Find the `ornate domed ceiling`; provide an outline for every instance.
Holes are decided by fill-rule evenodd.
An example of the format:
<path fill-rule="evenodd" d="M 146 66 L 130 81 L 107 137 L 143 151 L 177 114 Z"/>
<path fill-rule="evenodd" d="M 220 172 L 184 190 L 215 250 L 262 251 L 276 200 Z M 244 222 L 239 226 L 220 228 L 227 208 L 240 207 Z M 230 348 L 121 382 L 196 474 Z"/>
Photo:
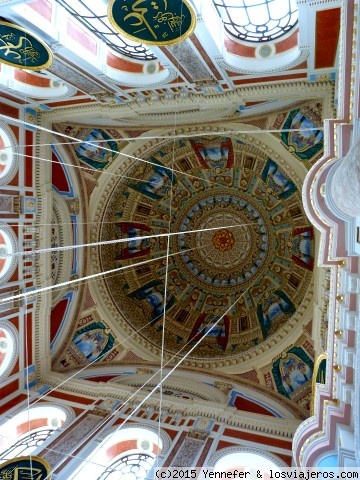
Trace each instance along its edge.
<path fill-rule="evenodd" d="M 105 276 L 99 292 L 107 304 L 111 301 L 114 320 L 128 334 L 136 337 L 137 341 L 154 354 L 161 353 L 164 309 L 166 313 L 164 328 L 164 347 L 167 358 L 183 356 L 189 351 L 189 358 L 200 366 L 225 359 L 235 364 L 267 342 L 284 337 L 301 318 L 304 308 L 303 303 L 310 294 L 314 259 L 314 234 L 302 208 L 301 197 L 301 181 L 294 171 L 274 150 L 255 145 L 251 136 L 230 136 L 216 135 L 164 141 L 148 149 L 140 162 L 128 161 L 126 171 L 118 177 L 106 206 L 100 202 L 99 210 L 103 224 L 98 233 L 98 241 L 121 239 L 125 241 L 100 246 L 96 257 L 102 271 L 123 268 L 115 275 Z M 206 338 L 195 348 L 196 342 L 207 334 Z"/>

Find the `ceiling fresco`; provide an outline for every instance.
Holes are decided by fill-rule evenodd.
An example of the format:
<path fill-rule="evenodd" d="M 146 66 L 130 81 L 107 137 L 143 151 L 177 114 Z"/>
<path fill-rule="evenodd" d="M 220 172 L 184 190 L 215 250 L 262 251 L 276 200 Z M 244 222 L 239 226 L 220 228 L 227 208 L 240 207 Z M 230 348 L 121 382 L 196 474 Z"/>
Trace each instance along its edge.
<path fill-rule="evenodd" d="M 64 399 L 78 398 L 108 411 L 128 402 L 134 406 L 147 395 L 144 418 L 151 419 L 151 406 L 161 400 L 179 419 L 184 412 L 195 413 L 194 405 L 210 417 L 215 415 L 249 419 L 241 428 L 247 435 L 271 415 L 276 419 L 308 418 L 313 406 L 319 352 L 326 351 L 331 322 L 333 277 L 319 268 L 328 246 L 306 215 L 313 219 L 310 182 L 302 194 L 305 175 L 331 151 L 333 126 L 346 109 L 343 102 L 350 97 L 351 63 L 338 60 L 350 57 L 353 2 L 302 2 L 297 16 L 296 0 L 288 0 L 277 30 L 266 35 L 268 21 L 256 14 L 257 36 L 248 28 L 239 30 L 231 0 L 188 0 L 194 7 L 198 23 L 190 37 L 178 44 L 153 47 L 122 39 L 108 28 L 103 1 L 91 12 L 83 0 L 4 0 L 3 15 L 8 21 L 37 32 L 55 52 L 52 67 L 37 73 L 1 65 L 2 125 L 0 129 L 0 148 L 9 152 L 0 156 L 0 206 L 5 216 L 0 228 L 0 253 L 18 249 L 13 237 L 27 250 L 39 250 L 45 255 L 0 262 L 0 280 L 11 285 L 1 295 L 28 296 L 28 302 L 12 302 L 10 307 L 19 308 L 19 319 L 11 309 L 4 311 L 15 332 L 0 320 L 0 371 L 10 386 L 42 397 L 59 388 Z M 251 25 L 259 6 L 243 7 Z M 33 289 L 54 286 L 50 295 L 35 295 Z M 337 146 L 339 154 L 349 140 L 347 132 Z M 325 204 L 324 189 L 315 197 Z M 243 411 L 261 415 L 257 423 L 253 418 Z M 164 388 L 157 391 L 158 371 Z M 66 250 L 49 252 L 64 245 Z M 11 221 L 16 227 L 3 229 Z M 26 366 L 26 377 L 19 373 Z"/>
<path fill-rule="evenodd" d="M 92 226 L 85 242 L 115 242 L 92 248 L 88 264 L 89 272 L 113 270 L 112 274 L 90 283 L 85 290 L 76 321 L 65 336 L 69 299 L 62 298 L 52 316 L 53 369 L 58 372 L 70 372 L 94 362 L 94 373 L 107 366 L 113 368 L 157 364 L 161 354 L 164 310 L 164 360 L 166 364 L 184 359 L 182 366 L 190 371 L 210 371 L 220 375 L 234 375 L 238 380 L 270 391 L 297 406 L 305 417 L 310 410 L 312 369 L 315 357 L 311 337 L 311 308 L 316 245 L 315 232 L 307 220 L 301 201 L 302 179 L 323 152 L 323 99 L 316 99 L 262 116 L 257 116 L 241 124 L 217 125 L 212 134 L 205 127 L 178 129 L 174 138 L 165 130 L 101 127 L 67 123 L 54 124 L 56 130 L 80 141 L 65 146 L 53 145 L 53 158 L 62 159 L 62 176 L 57 161 L 53 165 L 53 181 L 56 191 L 67 197 L 70 187 L 65 185 L 67 158 L 80 167 L 77 171 L 83 190 L 75 194 L 79 212 L 85 203 Z M 112 382 L 109 376 L 97 377 L 93 381 Z M 254 129 L 268 129 L 269 133 L 258 136 Z M 114 373 L 113 377 L 122 382 L 124 376 Z M 61 306 L 65 314 L 58 314 Z"/>
<path fill-rule="evenodd" d="M 164 349 L 168 352 L 183 355 L 191 350 L 199 339 L 208 335 L 189 355 L 195 358 L 233 357 L 255 347 L 270 337 L 289 320 L 299 307 L 311 284 L 314 261 L 314 233 L 304 213 L 301 203 L 301 188 L 279 164 L 260 149 L 239 139 L 217 135 L 176 140 L 162 145 L 127 171 L 126 176 L 118 181 L 104 217 L 101 240 L 124 239 L 129 241 L 100 247 L 99 256 L 102 270 L 133 265 L 114 276 L 105 277 L 106 290 L 122 319 L 157 349 L 162 343 L 163 313 L 166 312 Z M 171 234 L 168 245 L 167 234 L 170 230 Z M 167 249 L 170 255 L 166 263 Z"/>

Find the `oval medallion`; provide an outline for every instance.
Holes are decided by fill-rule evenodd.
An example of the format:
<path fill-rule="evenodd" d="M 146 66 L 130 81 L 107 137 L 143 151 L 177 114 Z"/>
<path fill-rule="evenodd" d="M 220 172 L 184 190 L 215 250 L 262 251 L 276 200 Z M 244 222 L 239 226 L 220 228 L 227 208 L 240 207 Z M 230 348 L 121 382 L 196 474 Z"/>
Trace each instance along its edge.
<path fill-rule="evenodd" d="M 35 456 L 29 456 L 25 457 L 21 457 L 15 458 L 4 463 L 0 467 L 0 479 L 18 480 L 33 479 L 40 480 L 51 479 L 51 467 L 46 461 L 39 457 Z"/>
<path fill-rule="evenodd" d="M 124 36 L 132 40 L 150 45 L 171 45 L 182 41 L 189 37 L 195 28 L 196 22 L 196 16 L 194 11 L 187 0 L 179 0 L 175 2 L 168 0 L 110 0 L 108 8 L 108 17 L 113 27 Z"/>
<path fill-rule="evenodd" d="M 0 21 L 0 62 L 19 68 L 34 70 L 39 70 L 47 68 L 51 65 L 53 60 L 52 53 L 48 46 L 40 39 L 21 27 L 8 22 Z"/>

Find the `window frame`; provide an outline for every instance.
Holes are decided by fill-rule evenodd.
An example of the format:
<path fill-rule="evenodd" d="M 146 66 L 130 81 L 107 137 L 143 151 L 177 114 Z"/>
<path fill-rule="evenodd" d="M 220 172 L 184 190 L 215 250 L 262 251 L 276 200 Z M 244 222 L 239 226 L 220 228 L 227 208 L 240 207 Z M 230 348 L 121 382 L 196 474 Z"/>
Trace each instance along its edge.
<path fill-rule="evenodd" d="M 154 53 L 145 45 L 141 43 L 137 44 L 125 38 L 113 29 L 110 23 L 107 19 L 107 8 L 105 3 L 100 0 L 97 0 L 97 5 L 101 4 L 104 8 L 104 14 L 100 14 L 91 8 L 82 0 L 54 0 L 58 4 L 78 22 L 82 25 L 93 35 L 102 41 L 112 51 L 132 59 L 145 62 L 153 61 L 157 59 Z M 80 8 L 86 10 L 88 14 L 81 13 Z M 76 7 L 70 4 L 77 1 Z M 117 44 L 122 42 L 123 46 Z M 99 31 L 100 25 L 102 31 Z"/>
<path fill-rule="evenodd" d="M 241 41 L 253 43 L 262 43 L 271 42 L 279 39 L 295 29 L 298 23 L 298 8 L 295 0 L 288 0 L 288 12 L 279 19 L 273 19 L 269 10 L 269 5 L 276 0 L 258 0 L 258 5 L 247 5 L 247 0 L 242 0 L 243 5 L 233 6 L 229 5 L 227 0 L 212 0 L 215 8 L 223 23 L 225 31 L 232 37 Z M 262 7 L 267 10 L 268 21 L 260 25 L 256 25 L 251 21 L 250 10 L 253 7 Z M 238 23 L 234 20 L 234 13 L 239 10 L 243 9 L 242 13 L 246 15 L 248 20 L 248 24 Z M 268 26 L 270 22 L 276 22 L 279 24 L 271 29 L 270 32 L 275 29 L 274 33 L 267 33 Z M 287 17 L 286 25 L 280 25 Z M 291 7 L 294 2 L 295 8 Z M 253 31 L 250 27 L 255 27 Z M 262 27 L 262 31 L 258 29 Z"/>

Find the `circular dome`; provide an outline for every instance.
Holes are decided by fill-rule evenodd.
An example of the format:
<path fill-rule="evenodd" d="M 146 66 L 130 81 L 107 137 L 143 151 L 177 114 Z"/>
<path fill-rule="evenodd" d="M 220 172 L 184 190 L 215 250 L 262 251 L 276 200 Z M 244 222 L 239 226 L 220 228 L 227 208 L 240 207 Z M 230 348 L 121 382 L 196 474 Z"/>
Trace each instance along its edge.
<path fill-rule="evenodd" d="M 302 316 L 296 312 L 311 290 L 312 271 L 314 260 L 314 234 L 302 208 L 299 180 L 283 161 L 250 143 L 219 136 L 179 140 L 173 148 L 173 140 L 143 157 L 148 163 L 137 162 L 130 165 L 125 176 L 118 181 L 103 213 L 100 240 L 121 239 L 125 242 L 105 245 L 98 249 L 98 261 L 103 271 L 126 266 L 115 276 L 105 276 L 100 296 L 118 312 L 114 319 L 129 333 L 136 331 L 151 352 L 158 352 L 162 343 L 163 314 L 166 310 L 164 349 L 170 355 L 183 355 L 201 341 L 189 355 L 192 362 L 215 361 L 226 358 L 236 362 L 250 350 L 256 349 L 286 326 L 291 319 L 293 326 Z M 165 258 L 169 247 L 168 266 Z"/>

